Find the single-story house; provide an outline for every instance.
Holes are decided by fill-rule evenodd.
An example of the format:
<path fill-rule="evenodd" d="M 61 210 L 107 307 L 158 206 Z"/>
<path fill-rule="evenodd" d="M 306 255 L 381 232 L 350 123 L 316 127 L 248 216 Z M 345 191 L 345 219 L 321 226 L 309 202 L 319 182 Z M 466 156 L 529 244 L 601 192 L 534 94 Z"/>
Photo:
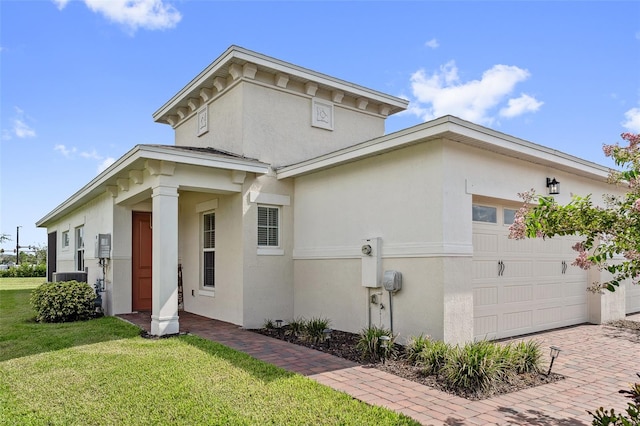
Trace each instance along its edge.
<path fill-rule="evenodd" d="M 108 315 L 150 310 L 152 335 L 178 333 L 181 310 L 251 328 L 261 327 L 265 320 L 326 317 L 336 329 L 357 332 L 370 325 L 390 328 L 402 338 L 423 333 L 453 343 L 485 338 L 501 338 L 586 322 L 601 323 L 640 310 L 640 287 L 623 285 L 616 293 L 592 294 L 585 289 L 601 274 L 573 266 L 572 238 L 511 240 L 506 237 L 516 209 L 522 204 L 516 194 L 533 188 L 538 193 L 548 194 L 548 181 L 561 182 L 558 202 L 569 202 L 571 194 L 593 194 L 593 200 L 619 190 L 607 184 L 608 168 L 449 115 L 390 134 L 385 134 L 385 118 L 407 108 L 407 101 L 233 45 L 153 114 L 154 121 L 174 128 L 175 145 L 138 145 L 36 223 L 48 231 L 49 279 L 63 279 L 79 272 L 90 284 L 104 279 L 103 308 Z"/>

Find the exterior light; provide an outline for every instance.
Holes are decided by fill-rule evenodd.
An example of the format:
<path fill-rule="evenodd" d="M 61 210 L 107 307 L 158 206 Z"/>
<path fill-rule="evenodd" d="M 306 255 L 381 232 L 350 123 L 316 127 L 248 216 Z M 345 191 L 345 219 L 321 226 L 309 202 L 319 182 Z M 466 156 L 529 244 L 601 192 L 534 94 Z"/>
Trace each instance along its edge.
<path fill-rule="evenodd" d="M 561 349 L 555 346 L 551 346 L 550 348 L 550 352 L 551 360 L 547 376 L 551 374 L 552 367 L 555 360 L 559 355 L 561 351 Z"/>
<path fill-rule="evenodd" d="M 560 194 L 559 185 L 561 183 L 554 178 L 547 178 L 546 181 L 546 187 L 547 185 L 549 195 L 555 195 Z"/>
<path fill-rule="evenodd" d="M 279 319 L 277 319 L 276 321 L 275 319 L 276 325 L 277 328 L 281 328 L 283 323 L 283 320 Z"/>
<path fill-rule="evenodd" d="M 390 347 L 390 342 L 391 338 L 389 336 L 383 335 L 378 338 L 381 342 L 382 354 L 382 358 L 383 364 L 385 363 L 388 351 Z"/>
<path fill-rule="evenodd" d="M 327 328 L 323 330 L 323 334 L 324 340 L 327 346 L 327 348 L 331 346 L 330 345 L 331 334 L 333 330 L 328 328 Z"/>

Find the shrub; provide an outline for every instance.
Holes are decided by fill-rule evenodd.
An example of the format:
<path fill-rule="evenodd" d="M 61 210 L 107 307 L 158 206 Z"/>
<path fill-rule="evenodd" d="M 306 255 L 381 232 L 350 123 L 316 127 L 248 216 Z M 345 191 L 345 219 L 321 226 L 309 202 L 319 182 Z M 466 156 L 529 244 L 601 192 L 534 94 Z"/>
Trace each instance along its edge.
<path fill-rule="evenodd" d="M 541 365 L 542 355 L 539 342 L 533 341 L 522 341 L 513 346 L 506 346 L 512 349 L 509 355 L 509 362 L 517 374 L 528 373 L 539 373 L 543 367 Z"/>
<path fill-rule="evenodd" d="M 460 347 L 456 347 L 450 351 L 450 355 L 443 369 L 445 384 L 450 388 L 454 390 L 461 390 L 469 392 L 473 392 L 477 390 L 486 391 L 492 389 L 499 380 L 506 377 L 509 373 L 508 364 L 505 360 L 503 353 L 503 349 L 497 344 L 486 341 L 479 341 Z"/>
<path fill-rule="evenodd" d="M 296 337 L 303 336 L 307 321 L 302 317 L 298 317 L 293 320 L 289 321 L 286 332 L 287 335 L 292 335 Z"/>
<path fill-rule="evenodd" d="M 305 337 L 315 344 L 320 343 L 324 338 L 324 330 L 328 328 L 330 324 L 330 320 L 325 318 L 318 317 L 314 317 L 304 322 L 304 333 Z"/>
<path fill-rule="evenodd" d="M 429 340 L 418 357 L 418 362 L 423 368 L 423 372 L 428 375 L 436 374 L 436 375 L 440 373 L 446 364 L 451 354 L 452 349 L 451 346 L 442 341 L 437 341 Z"/>
<path fill-rule="evenodd" d="M 271 329 L 275 328 L 274 321 L 270 319 L 265 319 L 264 323 L 263 324 L 263 328 L 267 329 Z"/>
<path fill-rule="evenodd" d="M 407 359 L 410 363 L 414 364 L 419 361 L 420 355 L 424 348 L 430 344 L 431 340 L 430 336 L 419 335 L 421 336 L 410 336 L 405 347 L 405 354 Z"/>
<path fill-rule="evenodd" d="M 390 330 L 378 327 L 374 325 L 370 327 L 363 329 L 360 334 L 360 338 L 357 344 L 357 348 L 361 353 L 363 359 L 368 359 L 373 362 L 377 362 L 377 360 L 390 358 L 392 356 L 397 352 L 394 344 L 395 338 Z M 379 339 L 383 336 L 389 337 L 389 342 L 385 345 L 382 344 L 383 340 Z"/>
<path fill-rule="evenodd" d="M 36 312 L 36 320 L 42 322 L 68 322 L 88 319 L 94 316 L 95 312 L 95 304 L 96 294 L 92 287 L 83 282 L 71 281 L 66 282 L 51 282 L 45 283 L 33 290 L 30 301 Z"/>
<path fill-rule="evenodd" d="M 0 277 L 46 277 L 46 264 L 31 265 L 31 264 L 24 263 L 17 266 L 12 266 L 7 269 L 0 270 Z"/>

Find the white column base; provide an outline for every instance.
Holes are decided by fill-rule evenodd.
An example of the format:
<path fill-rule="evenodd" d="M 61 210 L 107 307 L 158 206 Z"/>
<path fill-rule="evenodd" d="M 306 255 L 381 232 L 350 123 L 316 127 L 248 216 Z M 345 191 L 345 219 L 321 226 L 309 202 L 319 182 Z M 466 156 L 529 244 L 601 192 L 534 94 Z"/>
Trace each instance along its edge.
<path fill-rule="evenodd" d="M 179 333 L 179 316 L 162 317 L 158 317 L 153 315 L 151 317 L 151 335 L 155 336 L 159 336 L 175 334 Z"/>

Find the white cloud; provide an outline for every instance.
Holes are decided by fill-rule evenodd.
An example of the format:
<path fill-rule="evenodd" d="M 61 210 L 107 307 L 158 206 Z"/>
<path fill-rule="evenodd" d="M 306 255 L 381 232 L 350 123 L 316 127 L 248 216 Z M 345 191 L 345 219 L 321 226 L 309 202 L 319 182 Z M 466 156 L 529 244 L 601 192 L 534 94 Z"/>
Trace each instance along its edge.
<path fill-rule="evenodd" d="M 99 174 L 105 170 L 111 165 L 115 162 L 115 159 L 111 157 L 107 157 L 99 164 L 97 170 L 97 174 Z"/>
<path fill-rule="evenodd" d="M 84 0 L 85 5 L 94 12 L 102 15 L 110 21 L 124 26 L 133 33 L 140 28 L 151 30 L 161 30 L 174 28 L 182 18 L 181 14 L 175 7 L 163 0 Z M 65 9 L 70 0 L 52 0 L 59 10 Z"/>
<path fill-rule="evenodd" d="M 113 157 L 104 157 L 97 153 L 98 152 L 94 149 L 91 151 L 80 151 L 80 153 L 76 147 L 67 147 L 62 144 L 58 144 L 54 146 L 54 150 L 59 152 L 65 157 L 71 159 L 79 157 L 85 159 L 91 160 L 95 160 L 99 162 L 97 166 L 97 174 L 99 174 L 108 168 L 112 164 L 116 161 Z"/>
<path fill-rule="evenodd" d="M 425 46 L 430 48 L 435 49 L 439 47 L 439 42 L 435 38 L 425 42 Z"/>
<path fill-rule="evenodd" d="M 501 65 L 495 65 L 490 69 L 484 72 L 481 79 L 462 82 L 459 76 L 458 69 L 454 61 L 450 61 L 435 72 L 429 75 L 425 70 L 419 70 L 411 76 L 411 85 L 413 96 L 413 111 L 425 121 L 440 116 L 449 114 L 481 124 L 490 124 L 496 119 L 492 115 L 497 107 L 506 102 L 507 106 L 500 110 L 504 117 L 514 117 L 523 113 L 535 111 L 543 104 L 529 95 L 522 95 L 518 98 L 509 98 L 510 94 L 518 83 L 525 81 L 531 76 L 527 70 L 515 66 Z"/>
<path fill-rule="evenodd" d="M 59 152 L 64 156 L 68 158 L 69 158 L 77 151 L 75 147 L 69 148 L 68 149 L 65 145 L 59 144 L 58 144 L 54 146 L 54 150 Z"/>
<path fill-rule="evenodd" d="M 510 118 L 518 116 L 528 112 L 535 112 L 539 110 L 543 103 L 528 95 L 523 94 L 518 98 L 513 98 L 508 100 L 508 106 L 500 110 L 499 114 L 503 117 Z"/>
<path fill-rule="evenodd" d="M 633 108 L 626 112 L 625 113 L 625 117 L 626 121 L 622 123 L 622 126 L 631 132 L 640 133 L 640 108 Z"/>
<path fill-rule="evenodd" d="M 69 0 L 52 0 L 53 2 L 59 10 L 60 10 L 64 9 L 67 4 L 68 4 Z"/>
<path fill-rule="evenodd" d="M 36 132 L 27 122 L 33 120 L 25 114 L 24 110 L 18 107 L 14 107 L 15 111 L 15 116 L 11 119 L 12 127 L 10 131 L 3 129 L 3 133 L 2 140 L 10 140 L 14 136 L 15 136 L 21 139 L 36 137 Z"/>
<path fill-rule="evenodd" d="M 91 159 L 101 160 L 103 157 L 99 156 L 95 149 L 90 152 L 88 152 L 84 151 L 79 154 L 82 158 Z"/>

